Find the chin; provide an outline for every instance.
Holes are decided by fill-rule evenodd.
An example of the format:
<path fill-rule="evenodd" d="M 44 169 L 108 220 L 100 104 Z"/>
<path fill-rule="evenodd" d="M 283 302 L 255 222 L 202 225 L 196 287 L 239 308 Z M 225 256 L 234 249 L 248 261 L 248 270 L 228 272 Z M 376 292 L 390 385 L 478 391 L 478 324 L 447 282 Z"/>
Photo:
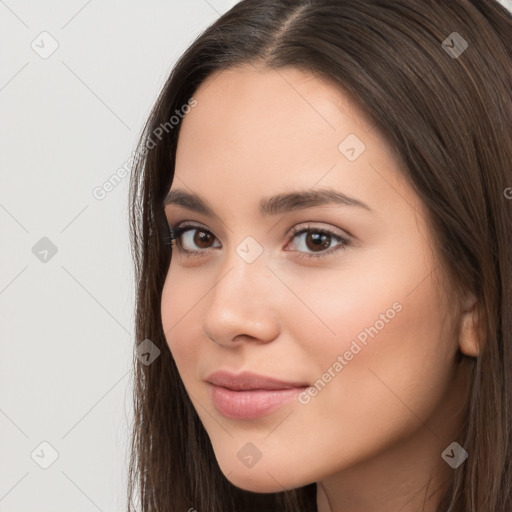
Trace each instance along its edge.
<path fill-rule="evenodd" d="M 279 493 L 285 490 L 289 490 L 297 487 L 293 485 L 286 486 L 287 482 L 276 481 L 269 474 L 265 473 L 261 475 L 255 475 L 238 473 L 232 472 L 229 476 L 225 475 L 228 480 L 236 487 L 246 491 L 263 494 L 272 493 Z"/>
<path fill-rule="evenodd" d="M 243 490 L 261 494 L 282 492 L 283 488 L 268 475 L 263 476 L 261 479 L 256 476 L 236 474 L 232 473 L 229 476 L 225 475 L 226 477 L 234 486 Z"/>
<path fill-rule="evenodd" d="M 219 466 L 227 480 L 236 487 L 246 491 L 257 493 L 279 493 L 285 490 L 291 490 L 308 484 L 312 482 L 299 482 L 295 480 L 291 480 L 292 476 L 292 471 L 282 474 L 274 470 L 268 469 L 262 465 L 260 468 L 235 468 L 231 465 L 230 467 Z"/>

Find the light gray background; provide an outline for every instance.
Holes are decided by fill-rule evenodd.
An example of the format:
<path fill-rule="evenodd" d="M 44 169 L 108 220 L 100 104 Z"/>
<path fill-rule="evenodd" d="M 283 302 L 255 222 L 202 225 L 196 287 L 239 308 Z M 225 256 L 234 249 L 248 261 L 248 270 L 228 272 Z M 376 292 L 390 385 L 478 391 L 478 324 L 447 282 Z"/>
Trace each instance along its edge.
<path fill-rule="evenodd" d="M 100 201 L 92 193 L 129 159 L 144 121 L 176 59 L 206 26 L 235 4 L 235 0 L 138 1 L 89 1 L 47 2 L 6 0 L 0 2 L 0 224 L 2 232 L 0 276 L 1 340 L 0 375 L 0 512 L 105 512 L 125 510 L 126 467 L 128 448 L 128 425 L 132 418 L 130 369 L 133 338 L 134 285 L 128 235 L 128 176 Z M 43 264 L 31 249 L 44 236 L 57 246 L 57 253 Z M 45 60 L 31 48 L 32 41 L 48 51 L 51 42 L 37 37 L 45 30 L 58 42 L 59 48 Z M 33 460 L 51 460 L 51 450 L 39 443 L 48 442 L 60 455 L 51 466 L 44 470 Z"/>
<path fill-rule="evenodd" d="M 106 512 L 126 510 L 125 496 L 132 386 L 130 373 L 133 336 L 134 287 L 128 233 L 128 176 L 99 200 L 92 193 L 128 161 L 148 113 L 176 59 L 203 29 L 233 5 L 237 0 L 120 1 L 78 0 L 59 2 L 0 0 L 0 224 L 2 231 L 0 278 L 0 387 L 0 512 Z M 46 254 L 45 236 L 58 250 Z M 47 469 L 40 467 L 53 461 L 52 449 L 59 455 Z M 57 42 L 59 46 L 50 56 L 46 55 Z M 512 11 L 512 0 L 502 0 Z"/>

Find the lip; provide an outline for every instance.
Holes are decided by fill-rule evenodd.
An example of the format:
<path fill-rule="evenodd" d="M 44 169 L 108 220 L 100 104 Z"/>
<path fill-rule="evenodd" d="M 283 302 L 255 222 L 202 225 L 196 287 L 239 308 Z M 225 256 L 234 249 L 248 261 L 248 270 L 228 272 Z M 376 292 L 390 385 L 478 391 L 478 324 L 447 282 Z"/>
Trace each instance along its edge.
<path fill-rule="evenodd" d="M 204 380 L 209 384 L 210 395 L 216 409 L 225 416 L 232 419 L 253 419 L 267 415 L 282 407 L 299 393 L 308 387 L 308 383 L 285 381 L 249 372 L 235 374 L 225 371 L 215 371 Z"/>
<path fill-rule="evenodd" d="M 278 390 L 306 387 L 310 384 L 303 382 L 284 381 L 247 371 L 236 374 L 223 370 L 219 370 L 208 375 L 205 380 L 216 386 L 220 386 L 234 391 L 267 390 Z"/>

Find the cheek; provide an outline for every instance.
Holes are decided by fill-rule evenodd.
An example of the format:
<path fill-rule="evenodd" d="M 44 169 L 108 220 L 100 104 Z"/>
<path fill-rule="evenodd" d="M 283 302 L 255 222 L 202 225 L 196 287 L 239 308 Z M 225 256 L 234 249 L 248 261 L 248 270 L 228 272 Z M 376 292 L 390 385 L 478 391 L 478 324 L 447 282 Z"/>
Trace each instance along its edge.
<path fill-rule="evenodd" d="M 442 317 L 432 280 L 431 270 L 435 264 L 428 256 L 428 252 L 419 240 L 410 236 L 407 243 L 389 243 L 374 250 L 356 250 L 344 255 L 340 263 L 330 268 L 310 270 L 307 278 L 302 274 L 288 277 L 295 294 L 302 302 L 287 300 L 288 305 L 280 312 L 287 316 L 282 324 L 293 329 L 292 338 L 301 343 L 313 361 L 318 361 L 324 366 L 330 360 L 348 351 L 347 357 L 352 360 L 358 351 L 358 360 L 363 361 L 373 355 L 377 364 L 392 353 L 394 360 L 399 352 L 404 355 L 408 353 L 426 354 L 433 344 L 439 343 L 439 326 Z"/>
<path fill-rule="evenodd" d="M 363 434 L 376 440 L 381 434 L 374 428 L 376 418 L 383 422 L 381 428 L 418 428 L 418 421 L 415 414 L 422 418 L 426 417 L 443 397 L 450 380 L 455 341 L 443 327 L 445 312 L 439 302 L 428 265 L 418 264 L 419 259 L 408 262 L 384 255 L 377 257 L 373 254 L 373 266 L 348 264 L 346 269 L 334 270 L 309 281 L 308 290 L 298 282 L 294 290 L 303 298 L 308 308 L 296 304 L 285 324 L 293 329 L 291 336 L 299 344 L 309 363 L 309 375 L 315 389 L 309 398 L 304 396 L 305 408 L 311 408 L 307 416 L 316 425 L 315 417 L 327 418 L 334 436 L 342 423 L 344 435 L 358 437 Z"/>
<path fill-rule="evenodd" d="M 198 352 L 195 345 L 196 341 L 201 339 L 200 332 L 201 325 L 194 316 L 194 307 L 197 307 L 203 293 L 195 289 L 194 280 L 188 279 L 184 276 L 175 275 L 169 270 L 162 292 L 161 309 L 162 324 L 166 340 L 182 378 L 186 381 L 189 373 L 197 363 Z"/>
<path fill-rule="evenodd" d="M 316 394 L 304 408 L 311 408 L 306 414 L 314 430 L 318 428 L 329 438 L 342 436 L 343 440 L 368 450 L 376 449 L 417 429 L 421 424 L 419 418 L 426 419 L 441 401 L 450 383 L 451 359 L 454 344 L 441 327 L 441 314 L 436 306 L 434 290 L 427 283 L 411 294 L 382 292 L 380 304 L 374 297 L 371 303 L 355 295 L 343 305 L 343 313 L 336 321 L 330 320 L 337 336 L 323 335 L 321 345 L 307 348 L 316 367 L 315 384 Z M 322 418 L 323 426 L 318 425 L 316 418 Z M 377 420 L 379 428 L 374 428 Z"/>

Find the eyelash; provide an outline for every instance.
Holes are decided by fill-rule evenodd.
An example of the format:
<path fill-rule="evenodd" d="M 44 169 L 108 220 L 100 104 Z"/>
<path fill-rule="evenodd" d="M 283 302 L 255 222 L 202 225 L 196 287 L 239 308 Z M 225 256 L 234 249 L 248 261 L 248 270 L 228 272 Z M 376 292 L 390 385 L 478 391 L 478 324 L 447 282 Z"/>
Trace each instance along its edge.
<path fill-rule="evenodd" d="M 327 229 L 313 227 L 308 225 L 305 227 L 293 227 L 289 233 L 287 244 L 295 237 L 307 232 L 311 232 L 325 234 L 329 235 L 341 243 L 336 247 L 320 252 L 316 254 L 312 253 L 304 253 L 299 251 L 298 258 L 320 258 L 330 256 L 344 249 L 351 244 L 348 240 Z M 184 253 L 187 258 L 197 257 L 210 249 L 195 250 L 191 251 L 182 248 L 180 244 L 179 239 L 184 232 L 195 229 L 203 231 L 214 236 L 210 231 L 199 226 L 189 224 L 185 224 L 175 229 L 168 224 L 169 234 L 164 244 L 168 246 L 174 247 L 173 241 L 178 240 L 176 245 L 180 251 Z"/>

